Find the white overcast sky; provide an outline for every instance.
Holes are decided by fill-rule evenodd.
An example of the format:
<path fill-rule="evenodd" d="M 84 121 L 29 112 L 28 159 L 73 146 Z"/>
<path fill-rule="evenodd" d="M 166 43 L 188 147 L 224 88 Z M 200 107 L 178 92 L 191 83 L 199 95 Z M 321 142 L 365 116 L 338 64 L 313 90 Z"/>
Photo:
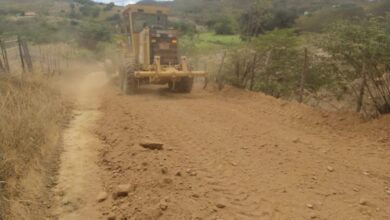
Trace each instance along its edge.
<path fill-rule="evenodd" d="M 113 2 L 119 5 L 129 4 L 137 2 L 139 0 L 94 0 L 92 1 L 107 3 Z"/>
<path fill-rule="evenodd" d="M 125 5 L 138 2 L 140 0 L 94 0 L 92 1 L 107 3 L 113 2 L 117 4 L 118 5 Z"/>

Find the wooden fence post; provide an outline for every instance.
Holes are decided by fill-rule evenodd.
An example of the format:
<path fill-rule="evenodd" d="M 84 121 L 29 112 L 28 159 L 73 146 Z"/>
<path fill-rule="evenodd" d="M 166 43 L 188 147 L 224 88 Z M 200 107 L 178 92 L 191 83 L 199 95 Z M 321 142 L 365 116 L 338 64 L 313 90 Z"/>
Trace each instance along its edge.
<path fill-rule="evenodd" d="M 2 72 L 6 72 L 6 71 L 1 59 L 0 60 L 0 74 Z"/>
<path fill-rule="evenodd" d="M 221 91 L 224 87 L 224 83 L 222 77 L 223 79 L 222 75 L 222 71 L 225 63 L 225 59 L 227 54 L 227 51 L 224 51 L 221 62 L 218 72 L 216 76 L 216 81 L 218 86 L 218 90 Z"/>
<path fill-rule="evenodd" d="M 0 41 L 0 46 L 2 55 L 2 59 L 3 59 L 1 64 L 3 69 L 6 73 L 10 73 L 10 68 L 9 64 L 7 51 L 5 43 L 1 40 Z"/>
<path fill-rule="evenodd" d="M 363 62 L 361 73 L 362 75 L 362 80 L 360 85 L 359 86 L 359 91 L 358 95 L 357 100 L 356 112 L 361 112 L 363 105 L 364 102 L 365 88 L 367 84 L 366 64 L 366 61 Z"/>
<path fill-rule="evenodd" d="M 23 40 L 21 41 L 24 54 L 25 61 L 29 72 L 32 73 L 33 71 L 33 66 L 31 57 L 29 49 L 27 44 L 25 40 Z"/>
<path fill-rule="evenodd" d="M 299 103 L 301 103 L 303 102 L 304 88 L 306 77 L 308 65 L 308 51 L 306 47 L 304 50 L 304 65 L 303 69 L 301 73 L 300 86 L 299 99 Z"/>
<path fill-rule="evenodd" d="M 18 41 L 19 54 L 21 62 L 22 70 L 24 74 L 25 72 L 25 63 L 23 51 L 22 46 L 21 40 L 19 36 L 18 37 L 17 41 Z"/>

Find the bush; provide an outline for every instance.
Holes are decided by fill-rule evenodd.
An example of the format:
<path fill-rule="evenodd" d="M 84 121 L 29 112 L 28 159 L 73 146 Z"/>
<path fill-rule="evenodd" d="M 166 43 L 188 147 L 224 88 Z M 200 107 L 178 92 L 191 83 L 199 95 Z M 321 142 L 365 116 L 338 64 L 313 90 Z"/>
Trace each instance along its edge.
<path fill-rule="evenodd" d="M 352 20 L 364 17 L 365 15 L 364 9 L 355 5 L 348 5 L 335 8 L 331 8 L 323 9 L 307 16 L 300 17 L 297 21 L 297 27 L 304 31 L 317 32 L 321 32 L 326 27 L 338 21 L 343 20 Z"/>
<path fill-rule="evenodd" d="M 115 6 L 115 4 L 111 2 L 112 3 L 107 4 L 104 8 L 103 10 L 106 11 L 111 11 Z"/>
<path fill-rule="evenodd" d="M 236 33 L 236 24 L 233 18 L 228 17 L 225 17 L 218 19 L 213 26 L 216 34 L 221 35 L 232 35 Z"/>
<path fill-rule="evenodd" d="M 182 34 L 185 35 L 192 36 L 197 33 L 196 26 L 193 24 L 191 24 L 186 22 L 178 21 L 174 21 L 176 22 L 171 21 L 169 24 L 169 25 L 177 30 Z"/>
<path fill-rule="evenodd" d="M 229 51 L 228 57 L 227 66 L 224 75 L 225 81 L 235 86 L 261 92 L 277 97 L 296 99 L 300 94 L 302 72 L 305 66 L 305 54 L 304 49 L 300 45 L 300 40 L 293 29 L 286 29 L 273 31 L 252 39 L 252 41 L 247 43 L 246 47 Z M 334 66 L 326 61 L 326 58 L 318 56 L 313 52 L 309 52 L 307 58 L 308 61 L 305 72 L 305 82 L 303 85 L 304 90 L 311 93 L 315 93 L 325 86 L 330 87 L 339 81 L 338 75 L 334 72 Z"/>
<path fill-rule="evenodd" d="M 120 14 L 115 14 L 111 16 L 106 19 L 106 21 L 107 21 L 113 24 L 120 24 L 121 20 L 121 18 Z"/>
<path fill-rule="evenodd" d="M 332 56 L 334 63 L 338 64 L 340 70 L 343 74 L 343 78 L 349 82 L 360 81 L 359 85 L 352 89 L 356 95 L 357 109 L 358 113 L 364 108 L 364 100 L 367 96 L 372 101 L 379 113 L 390 113 L 390 80 L 385 75 L 389 72 L 388 65 L 390 62 L 390 15 L 386 17 L 377 17 L 355 21 L 342 21 L 334 24 L 328 27 L 327 33 L 318 43 L 324 50 Z"/>
<path fill-rule="evenodd" d="M 82 14 L 82 15 L 87 16 L 94 17 L 98 17 L 100 13 L 100 8 L 96 7 L 97 6 L 86 4 L 88 5 L 81 6 L 79 9 Z"/>
<path fill-rule="evenodd" d="M 96 50 L 99 43 L 100 42 L 107 42 L 111 41 L 112 37 L 112 33 L 109 28 L 99 23 L 91 22 L 85 22 L 80 25 L 78 41 L 79 46 L 92 50 Z"/>

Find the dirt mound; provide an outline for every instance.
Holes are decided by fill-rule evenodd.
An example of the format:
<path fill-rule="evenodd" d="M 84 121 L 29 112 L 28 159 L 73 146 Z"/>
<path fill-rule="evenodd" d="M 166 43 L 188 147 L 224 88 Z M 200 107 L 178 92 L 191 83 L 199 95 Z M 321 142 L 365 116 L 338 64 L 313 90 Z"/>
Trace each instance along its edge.
<path fill-rule="evenodd" d="M 130 183 L 134 187 L 127 196 L 116 200 L 110 198 L 99 204 L 102 217 L 113 216 L 118 218 L 153 219 L 335 219 L 388 219 L 390 214 L 387 208 L 389 201 L 389 174 L 388 169 L 390 156 L 387 142 L 389 137 L 385 128 L 390 122 L 389 116 L 368 123 L 354 113 L 334 113 L 316 110 L 307 106 L 275 99 L 261 94 L 229 88 L 219 93 L 199 90 L 190 95 L 168 93 L 163 90 L 147 90 L 136 96 L 125 96 L 113 91 L 106 94 L 101 110 L 104 114 L 97 128 L 97 133 L 105 146 L 100 153 L 100 165 L 103 170 L 103 183 L 108 192 L 112 193 L 118 185 Z M 164 146 L 164 150 L 149 150 L 138 145 L 145 139 L 159 140 Z"/>

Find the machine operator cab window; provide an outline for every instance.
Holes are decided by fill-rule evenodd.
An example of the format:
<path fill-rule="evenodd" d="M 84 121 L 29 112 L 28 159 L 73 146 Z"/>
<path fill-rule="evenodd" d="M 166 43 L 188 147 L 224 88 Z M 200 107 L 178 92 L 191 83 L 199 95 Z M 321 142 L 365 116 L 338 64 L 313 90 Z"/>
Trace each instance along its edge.
<path fill-rule="evenodd" d="M 155 14 L 149 14 L 144 12 L 144 10 L 140 9 L 138 11 L 133 13 L 132 16 L 133 23 L 134 27 L 134 32 L 138 33 L 142 31 L 145 27 L 153 27 L 157 28 L 166 29 L 167 28 L 168 16 L 163 14 L 160 10 Z"/>

